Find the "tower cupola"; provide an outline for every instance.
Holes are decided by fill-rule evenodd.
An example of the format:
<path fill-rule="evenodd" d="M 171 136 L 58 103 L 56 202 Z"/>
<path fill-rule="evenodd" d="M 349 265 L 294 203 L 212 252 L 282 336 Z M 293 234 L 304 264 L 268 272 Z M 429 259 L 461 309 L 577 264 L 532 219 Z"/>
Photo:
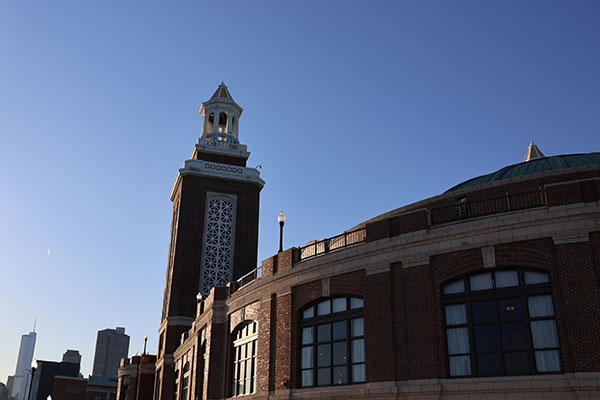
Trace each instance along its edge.
<path fill-rule="evenodd" d="M 233 99 L 226 85 L 222 82 L 209 100 L 203 103 L 200 109 L 200 113 L 202 116 L 202 138 L 212 141 L 228 142 L 237 144 L 239 143 L 238 130 L 239 119 L 243 110 Z"/>

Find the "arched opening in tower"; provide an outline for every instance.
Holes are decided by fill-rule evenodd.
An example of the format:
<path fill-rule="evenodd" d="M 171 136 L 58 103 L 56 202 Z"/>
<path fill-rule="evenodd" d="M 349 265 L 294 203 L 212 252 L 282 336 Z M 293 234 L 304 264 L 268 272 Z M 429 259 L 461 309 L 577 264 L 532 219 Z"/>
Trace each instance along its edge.
<path fill-rule="evenodd" d="M 218 131 L 226 133 L 227 131 L 227 113 L 223 112 L 222 111 L 219 115 L 219 120 Z"/>

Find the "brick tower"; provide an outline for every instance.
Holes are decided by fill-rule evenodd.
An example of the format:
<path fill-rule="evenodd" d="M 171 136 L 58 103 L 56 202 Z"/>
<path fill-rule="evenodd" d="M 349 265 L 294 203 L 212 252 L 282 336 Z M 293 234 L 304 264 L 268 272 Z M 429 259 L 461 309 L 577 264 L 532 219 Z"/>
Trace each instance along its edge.
<path fill-rule="evenodd" d="M 170 196 L 173 206 L 171 232 L 161 322 L 159 330 L 159 344 L 154 395 L 155 400 L 171 400 L 174 394 L 173 385 L 173 353 L 179 345 L 182 334 L 190 329 L 196 313 L 197 296 L 207 297 L 212 287 L 226 285 L 253 270 L 256 266 L 257 252 L 259 205 L 259 195 L 264 183 L 257 169 L 245 167 L 249 154 L 246 145 L 240 144 L 238 134 L 239 119 L 243 110 L 232 98 L 225 84 L 221 83 L 211 98 L 202 104 L 200 111 L 202 118 L 202 134 L 194 148 L 191 157 L 178 172 Z"/>

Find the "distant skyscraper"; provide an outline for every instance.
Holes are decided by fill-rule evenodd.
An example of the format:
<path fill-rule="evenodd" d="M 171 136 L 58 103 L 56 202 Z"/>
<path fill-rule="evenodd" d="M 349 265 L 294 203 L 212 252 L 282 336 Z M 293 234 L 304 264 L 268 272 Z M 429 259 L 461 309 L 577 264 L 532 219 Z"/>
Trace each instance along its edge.
<path fill-rule="evenodd" d="M 16 400 L 24 400 L 25 397 L 29 374 L 33 357 L 36 339 L 36 332 L 34 331 L 27 334 L 22 335 L 15 373 L 12 382 L 10 396 L 15 397 Z"/>
<path fill-rule="evenodd" d="M 106 329 L 98 331 L 94 360 L 92 375 L 101 377 L 114 378 L 118 378 L 118 370 L 121 359 L 127 357 L 128 353 L 130 337 L 124 333 L 126 328 L 118 327 L 115 329 Z"/>
<path fill-rule="evenodd" d="M 79 364 L 81 363 L 81 356 L 78 350 L 72 350 L 68 349 L 63 355 L 62 362 L 67 362 Z"/>

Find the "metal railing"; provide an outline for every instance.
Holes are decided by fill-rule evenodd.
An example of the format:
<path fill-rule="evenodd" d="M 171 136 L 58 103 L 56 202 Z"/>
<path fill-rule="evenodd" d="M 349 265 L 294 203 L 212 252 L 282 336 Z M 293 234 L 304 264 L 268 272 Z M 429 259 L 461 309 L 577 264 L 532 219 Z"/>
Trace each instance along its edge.
<path fill-rule="evenodd" d="M 239 146 L 239 144 L 226 141 L 214 140 L 212 139 L 207 141 L 208 145 L 210 146 L 217 147 L 234 150 L 238 150 Z"/>
<path fill-rule="evenodd" d="M 209 133 L 202 137 L 204 138 L 209 146 L 217 147 L 235 150 L 239 150 L 239 143 L 231 133 L 225 133 L 220 132 L 216 133 Z"/>
<path fill-rule="evenodd" d="M 352 231 L 343 233 L 339 235 L 330 238 L 312 242 L 303 247 L 300 248 L 299 253 L 300 261 L 321 255 L 327 253 L 343 249 L 363 243 L 366 241 L 366 228 L 362 228 Z"/>
<path fill-rule="evenodd" d="M 431 213 L 432 225 L 493 214 L 529 208 L 544 206 L 546 205 L 545 197 L 542 188 L 538 188 L 540 190 L 515 194 L 510 194 L 507 192 L 505 196 L 480 200 L 470 201 L 466 197 L 457 201 L 455 205 L 431 209 Z"/>
<path fill-rule="evenodd" d="M 261 267 L 257 267 L 241 277 L 235 281 L 232 292 L 233 291 L 234 292 L 240 289 L 250 283 L 254 281 L 262 276 L 261 271 Z"/>

